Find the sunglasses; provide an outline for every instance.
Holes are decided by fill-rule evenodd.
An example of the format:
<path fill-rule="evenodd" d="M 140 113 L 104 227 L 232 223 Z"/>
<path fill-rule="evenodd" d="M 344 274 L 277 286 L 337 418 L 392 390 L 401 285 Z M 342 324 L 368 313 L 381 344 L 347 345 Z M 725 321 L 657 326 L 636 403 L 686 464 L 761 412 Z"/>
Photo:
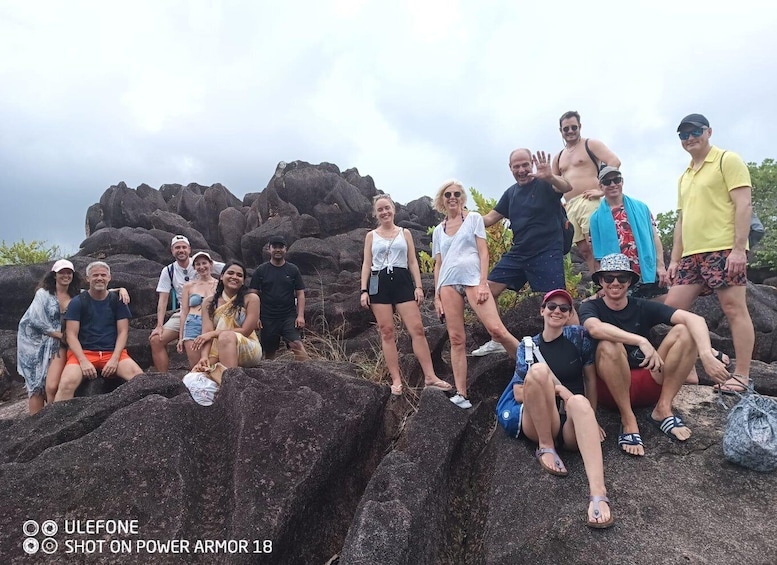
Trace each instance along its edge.
<path fill-rule="evenodd" d="M 623 177 L 621 176 L 617 176 L 611 178 L 600 181 L 603 186 L 609 186 L 612 184 L 619 184 L 623 181 Z"/>
<path fill-rule="evenodd" d="M 624 284 L 631 281 L 632 277 L 628 274 L 620 274 L 616 275 L 610 274 L 604 274 L 599 278 L 605 283 L 609 284 L 613 283 L 617 279 L 618 283 Z"/>
<path fill-rule="evenodd" d="M 187 283 L 190 279 L 188 275 L 188 267 L 187 269 L 183 269 L 184 279 Z"/>
<path fill-rule="evenodd" d="M 679 132 L 678 135 L 680 140 L 688 140 L 690 136 L 697 138 L 701 136 L 706 128 L 695 128 L 697 129 L 681 132 Z"/>
<path fill-rule="evenodd" d="M 567 304 L 557 304 L 553 302 L 549 302 L 544 305 L 549 311 L 554 312 L 557 308 L 563 313 L 567 313 L 572 310 L 572 306 Z"/>
<path fill-rule="evenodd" d="M 575 125 L 570 125 L 572 126 L 567 126 L 563 127 L 562 131 L 565 133 L 567 133 L 571 130 L 572 132 L 576 132 L 579 128 L 579 126 Z"/>
<path fill-rule="evenodd" d="M 452 192 L 445 192 L 443 196 L 447 199 L 451 198 L 451 196 L 458 198 L 461 196 L 461 192 L 459 191 L 456 191 Z"/>

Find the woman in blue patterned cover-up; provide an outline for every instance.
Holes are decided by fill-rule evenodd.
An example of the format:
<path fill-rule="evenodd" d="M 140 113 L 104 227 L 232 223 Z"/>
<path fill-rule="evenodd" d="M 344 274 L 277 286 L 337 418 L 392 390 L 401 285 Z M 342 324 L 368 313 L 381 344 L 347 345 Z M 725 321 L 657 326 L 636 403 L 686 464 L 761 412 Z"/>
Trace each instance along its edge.
<path fill-rule="evenodd" d="M 64 258 L 55 262 L 51 270 L 38 285 L 33 301 L 20 320 L 17 336 L 17 370 L 24 379 L 28 393 L 28 404 L 30 415 L 37 414 L 43 407 L 45 402 L 53 402 L 57 392 L 59 381 L 66 357 L 63 339 L 62 317 L 71 299 L 79 294 L 82 288 L 82 277 L 76 272 L 72 263 Z M 122 301 L 129 303 L 129 296 L 124 288 L 119 290 Z"/>
<path fill-rule="evenodd" d="M 571 297 L 565 289 L 549 291 L 543 298 L 541 309 L 544 325 L 542 333 L 533 337 L 532 357 L 539 361 L 529 365 L 526 359 L 526 346 L 520 342 L 517 354 L 515 374 L 508 387 L 521 407 L 520 434 L 539 445 L 535 455 L 543 469 L 552 475 L 567 476 L 567 471 L 556 450 L 556 445 L 569 450 L 580 450 L 589 484 L 589 501 L 586 524 L 593 528 L 608 528 L 614 523 L 606 493 L 601 446 L 605 434 L 596 421 L 596 373 L 593 365 L 594 357 L 593 341 L 582 326 L 568 326 L 574 310 Z"/>

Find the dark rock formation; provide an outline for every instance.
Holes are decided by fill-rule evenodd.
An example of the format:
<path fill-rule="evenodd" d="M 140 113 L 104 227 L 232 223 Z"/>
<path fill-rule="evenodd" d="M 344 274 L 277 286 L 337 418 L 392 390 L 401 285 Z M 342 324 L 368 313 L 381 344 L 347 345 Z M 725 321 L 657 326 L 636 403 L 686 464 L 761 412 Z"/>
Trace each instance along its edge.
<path fill-rule="evenodd" d="M 382 410 L 389 391 L 352 376 L 349 366 L 306 364 L 303 373 L 295 363 L 282 363 L 248 371 L 232 370 L 225 374 L 224 385 L 212 407 L 197 406 L 179 380 L 168 376 L 141 376 L 110 394 L 56 405 L 5 430 L 0 443 L 0 468 L 5 486 L 0 495 L 0 552 L 8 559 L 21 558 L 21 524 L 32 515 L 55 520 L 62 527 L 63 520 L 103 517 L 137 520 L 142 539 L 227 539 L 272 540 L 272 551 L 262 563 L 322 563 L 340 549 L 360 495 L 385 446 Z M 154 556 L 137 554 L 100 557 L 103 563 L 149 562 Z M 254 563 L 254 554 L 216 557 L 215 562 Z M 214 556 L 200 555 L 198 562 L 214 562 Z"/>

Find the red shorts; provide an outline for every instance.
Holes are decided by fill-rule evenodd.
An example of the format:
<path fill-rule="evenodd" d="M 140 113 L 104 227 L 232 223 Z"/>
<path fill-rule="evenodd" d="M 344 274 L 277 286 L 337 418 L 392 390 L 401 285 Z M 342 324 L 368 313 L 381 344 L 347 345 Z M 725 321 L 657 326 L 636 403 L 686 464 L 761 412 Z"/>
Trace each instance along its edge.
<path fill-rule="evenodd" d="M 110 359 L 113 353 L 112 351 L 88 351 L 84 350 L 83 352 L 88 361 L 94 366 L 97 371 L 101 371 Z M 80 362 L 72 352 L 72 350 L 68 350 L 66 365 L 80 365 Z M 126 350 L 127 349 L 122 350 L 119 358 L 119 362 L 129 359 L 131 359 Z"/>
<path fill-rule="evenodd" d="M 661 385 L 656 382 L 648 369 L 641 368 L 631 370 L 630 400 L 632 407 L 640 407 L 651 406 L 657 403 L 662 389 Z M 597 393 L 598 405 L 613 409 L 618 409 L 607 386 L 601 379 L 597 378 Z"/>

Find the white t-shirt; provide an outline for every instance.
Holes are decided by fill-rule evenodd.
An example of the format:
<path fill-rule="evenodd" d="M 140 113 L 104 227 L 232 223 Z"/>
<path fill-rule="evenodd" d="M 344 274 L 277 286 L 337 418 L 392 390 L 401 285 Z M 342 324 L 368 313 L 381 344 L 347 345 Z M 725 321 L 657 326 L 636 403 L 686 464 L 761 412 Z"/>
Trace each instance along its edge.
<path fill-rule="evenodd" d="M 441 255 L 441 263 L 437 287 L 457 285 L 472 286 L 478 286 L 481 280 L 480 257 L 477 247 L 477 238 L 486 239 L 485 225 L 481 216 L 475 212 L 469 212 L 459 230 L 451 237 L 443 231 L 443 224 L 438 224 L 433 233 L 433 256 Z"/>
<path fill-rule="evenodd" d="M 408 247 L 405 238 L 403 228 L 399 228 L 399 232 L 395 238 L 384 238 L 377 234 L 377 231 L 373 230 L 372 251 L 372 271 L 378 271 L 386 267 L 389 272 L 395 267 L 408 268 Z"/>
<path fill-rule="evenodd" d="M 158 292 L 170 293 L 172 288 L 175 288 L 176 295 L 180 298 L 183 295 L 182 288 L 188 282 L 199 278 L 189 258 L 188 266 L 185 269 L 175 262 L 167 266 L 162 269 L 156 290 Z M 226 264 L 219 262 L 213 262 L 212 272 L 214 276 L 218 277 Z M 169 270 L 172 265 L 173 269 L 173 276 L 172 283 L 170 277 Z"/>

